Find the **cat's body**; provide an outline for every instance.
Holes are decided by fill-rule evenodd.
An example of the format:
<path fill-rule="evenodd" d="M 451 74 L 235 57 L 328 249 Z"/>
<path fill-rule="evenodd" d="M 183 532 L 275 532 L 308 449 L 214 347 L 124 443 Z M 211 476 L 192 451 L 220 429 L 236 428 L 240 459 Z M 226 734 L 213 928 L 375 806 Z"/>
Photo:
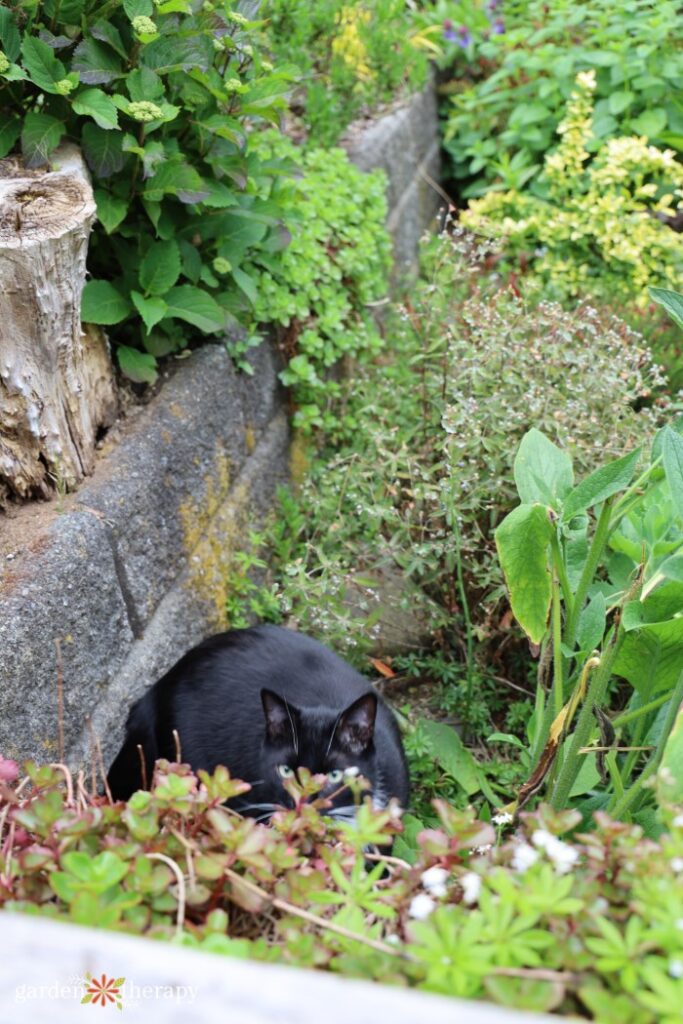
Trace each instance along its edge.
<path fill-rule="evenodd" d="M 291 803 L 282 782 L 300 767 L 332 776 L 322 793 L 338 791 L 344 771 L 361 774 L 371 782 L 373 804 L 381 808 L 394 796 L 405 807 L 408 797 L 408 776 L 398 728 L 392 713 L 363 676 L 317 641 L 293 631 L 273 626 L 259 626 L 220 634 L 192 649 L 131 708 L 124 744 L 109 772 L 109 785 L 115 798 L 126 799 L 143 785 L 138 744 L 144 751 L 148 781 L 157 758 L 177 759 L 173 729 L 178 732 L 183 762 L 189 763 L 195 771 L 225 765 L 232 775 L 253 785 L 242 806 L 245 812 L 264 816 L 277 805 Z M 333 801 L 340 813 L 349 806 L 347 790 Z"/>

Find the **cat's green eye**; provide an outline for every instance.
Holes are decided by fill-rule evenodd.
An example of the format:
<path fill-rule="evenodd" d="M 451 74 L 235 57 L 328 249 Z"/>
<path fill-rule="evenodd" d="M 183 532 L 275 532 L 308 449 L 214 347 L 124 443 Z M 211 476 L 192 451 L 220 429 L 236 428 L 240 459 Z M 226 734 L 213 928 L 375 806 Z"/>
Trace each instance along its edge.
<path fill-rule="evenodd" d="M 343 780 L 344 772 L 340 769 L 336 769 L 327 773 L 328 781 L 333 784 L 339 783 Z"/>
<path fill-rule="evenodd" d="M 295 771 L 289 766 L 284 764 L 277 766 L 277 771 L 281 778 L 288 779 L 294 777 Z"/>

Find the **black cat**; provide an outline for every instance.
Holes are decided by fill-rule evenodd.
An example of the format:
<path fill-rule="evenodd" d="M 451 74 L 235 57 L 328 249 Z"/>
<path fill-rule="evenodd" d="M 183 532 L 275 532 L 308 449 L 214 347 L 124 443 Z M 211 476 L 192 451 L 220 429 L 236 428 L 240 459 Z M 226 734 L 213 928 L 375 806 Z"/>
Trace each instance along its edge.
<path fill-rule="evenodd" d="M 339 790 L 346 771 L 363 775 L 371 783 L 373 805 L 381 808 L 394 796 L 404 808 L 408 799 L 408 775 L 399 733 L 393 714 L 364 677 L 317 641 L 288 629 L 267 625 L 221 633 L 193 648 L 132 707 L 127 721 L 125 741 L 109 772 L 108 781 L 114 798 L 126 799 L 143 784 L 138 745 L 143 747 L 147 779 L 151 780 L 154 761 L 159 758 L 177 759 L 173 730 L 179 733 L 182 759 L 196 771 L 226 765 L 232 776 L 251 783 L 252 791 L 234 805 L 243 813 L 266 819 L 277 805 L 292 805 L 283 783 L 300 767 L 328 775 L 323 794 Z M 338 817 L 351 816 L 354 809 L 347 789 L 333 800 L 333 814 Z"/>

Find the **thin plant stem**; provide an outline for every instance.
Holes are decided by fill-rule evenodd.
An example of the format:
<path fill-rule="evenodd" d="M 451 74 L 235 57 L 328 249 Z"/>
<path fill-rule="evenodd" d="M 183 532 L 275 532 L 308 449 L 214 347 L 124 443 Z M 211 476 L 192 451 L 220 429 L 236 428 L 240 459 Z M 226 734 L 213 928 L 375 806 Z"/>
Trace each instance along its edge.
<path fill-rule="evenodd" d="M 608 537 L 612 507 L 612 499 L 608 498 L 603 504 L 591 545 L 588 554 L 574 597 L 573 605 L 567 617 L 565 640 L 567 647 L 573 649 L 576 637 L 579 617 L 590 585 L 595 575 L 604 546 Z"/>
<path fill-rule="evenodd" d="M 612 721 L 614 727 L 622 726 L 660 707 L 670 699 L 670 694 L 667 693 L 634 710 L 623 713 L 615 717 Z"/>
<path fill-rule="evenodd" d="M 624 634 L 621 622 L 615 630 L 597 668 L 590 681 L 572 740 L 553 791 L 551 802 L 554 808 L 559 809 L 565 807 L 572 787 L 580 770 L 582 761 L 579 750 L 586 745 L 595 724 L 593 708 L 603 705 L 614 662 L 623 642 Z"/>
<path fill-rule="evenodd" d="M 682 671 L 672 693 L 663 727 L 654 752 L 647 764 L 636 780 L 610 810 L 612 817 L 619 819 L 625 814 L 639 795 L 645 782 L 657 771 L 661 762 L 669 735 L 672 729 L 681 704 L 683 700 L 683 673 Z"/>
<path fill-rule="evenodd" d="M 563 676 L 564 656 L 562 652 L 562 631 L 560 586 L 556 575 L 553 580 L 552 613 L 553 657 L 554 672 L 551 699 L 554 717 L 559 715 L 562 709 L 564 693 L 563 684 Z"/>

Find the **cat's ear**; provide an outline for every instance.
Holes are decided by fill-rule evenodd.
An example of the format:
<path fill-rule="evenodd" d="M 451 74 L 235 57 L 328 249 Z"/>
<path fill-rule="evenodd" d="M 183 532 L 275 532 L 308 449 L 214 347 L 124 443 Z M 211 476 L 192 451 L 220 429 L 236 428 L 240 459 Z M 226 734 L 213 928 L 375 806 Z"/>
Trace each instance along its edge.
<path fill-rule="evenodd" d="M 260 693 L 265 717 L 267 738 L 272 742 L 291 742 L 297 748 L 297 738 L 295 721 L 296 709 L 288 705 L 286 701 L 271 690 L 263 688 Z"/>
<path fill-rule="evenodd" d="M 369 693 L 360 697 L 343 712 L 338 720 L 335 732 L 335 741 L 343 750 L 352 755 L 359 755 L 366 751 L 373 739 L 377 706 L 377 696 L 373 693 Z"/>

